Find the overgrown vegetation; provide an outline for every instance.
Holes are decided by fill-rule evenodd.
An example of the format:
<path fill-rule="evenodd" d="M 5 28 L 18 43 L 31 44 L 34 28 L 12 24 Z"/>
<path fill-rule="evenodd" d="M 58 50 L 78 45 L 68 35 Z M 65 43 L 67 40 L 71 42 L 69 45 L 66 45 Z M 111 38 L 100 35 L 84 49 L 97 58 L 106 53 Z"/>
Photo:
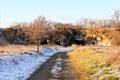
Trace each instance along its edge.
<path fill-rule="evenodd" d="M 3 34 L 4 38 L 2 37 L 0 40 L 0 45 L 1 45 L 6 42 L 6 43 L 13 44 L 32 44 L 37 45 L 37 51 L 39 51 L 39 45 L 42 44 L 50 44 L 50 45 L 54 44 L 58 44 L 64 46 L 69 46 L 73 44 L 84 45 L 96 45 L 109 46 L 113 45 L 118 46 L 120 45 L 120 29 L 119 13 L 120 13 L 118 8 L 114 13 L 112 18 L 109 20 L 99 20 L 87 19 L 83 19 L 75 25 L 71 24 L 65 24 L 49 21 L 45 19 L 45 17 L 40 16 L 38 17 L 33 21 L 29 23 L 21 23 L 10 26 L 10 28 L 6 28 L 3 30 Z"/>

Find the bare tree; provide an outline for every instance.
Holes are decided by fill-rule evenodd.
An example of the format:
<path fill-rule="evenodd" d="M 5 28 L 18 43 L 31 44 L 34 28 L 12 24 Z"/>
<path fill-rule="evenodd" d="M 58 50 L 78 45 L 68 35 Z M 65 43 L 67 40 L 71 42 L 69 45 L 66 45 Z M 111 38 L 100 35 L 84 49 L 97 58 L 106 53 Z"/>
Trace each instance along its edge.
<path fill-rule="evenodd" d="M 113 16 L 112 14 L 112 20 L 111 18 L 112 23 L 116 29 L 117 28 L 120 26 L 118 25 L 120 18 L 120 10 L 119 9 L 115 9 L 114 12 Z"/>
<path fill-rule="evenodd" d="M 39 52 L 40 41 L 48 31 L 49 29 L 48 24 L 47 26 L 47 22 L 45 18 L 41 16 L 37 17 L 37 19 L 35 19 L 33 24 L 30 26 L 32 26 L 30 32 L 31 30 L 31 40 L 36 43 L 37 47 L 37 51 Z"/>
<path fill-rule="evenodd" d="M 120 10 L 119 9 L 115 9 L 114 14 L 115 21 L 119 22 L 120 14 Z"/>

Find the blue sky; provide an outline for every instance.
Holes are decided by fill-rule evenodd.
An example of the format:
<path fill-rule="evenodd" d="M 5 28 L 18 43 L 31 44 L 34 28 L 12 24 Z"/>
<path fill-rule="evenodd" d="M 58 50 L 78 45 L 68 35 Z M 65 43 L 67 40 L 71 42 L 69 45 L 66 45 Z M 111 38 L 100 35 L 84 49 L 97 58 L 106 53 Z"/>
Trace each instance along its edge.
<path fill-rule="evenodd" d="M 115 9 L 120 9 L 120 0 L 0 0 L 0 27 L 7 27 L 16 23 L 25 22 L 30 22 L 34 20 L 37 16 L 45 16 L 47 20 L 57 21 L 60 22 L 65 22 L 63 23 L 69 22 L 67 23 L 73 22 L 73 23 L 77 21 L 81 18 L 96 18 L 94 19 L 103 18 L 110 18 L 110 17 L 113 13 Z"/>

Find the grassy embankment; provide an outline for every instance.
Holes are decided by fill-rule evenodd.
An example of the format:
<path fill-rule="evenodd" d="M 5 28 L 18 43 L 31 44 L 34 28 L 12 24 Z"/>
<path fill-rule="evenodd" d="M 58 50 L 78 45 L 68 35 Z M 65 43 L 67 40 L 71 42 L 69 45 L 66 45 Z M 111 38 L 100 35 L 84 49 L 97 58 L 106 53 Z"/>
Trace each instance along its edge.
<path fill-rule="evenodd" d="M 119 80 L 120 76 L 120 63 L 119 65 L 120 61 L 120 47 L 99 47 L 87 46 L 85 47 L 78 47 L 74 50 L 68 54 L 70 59 L 69 59 L 71 63 L 71 64 L 80 78 L 80 80 Z"/>

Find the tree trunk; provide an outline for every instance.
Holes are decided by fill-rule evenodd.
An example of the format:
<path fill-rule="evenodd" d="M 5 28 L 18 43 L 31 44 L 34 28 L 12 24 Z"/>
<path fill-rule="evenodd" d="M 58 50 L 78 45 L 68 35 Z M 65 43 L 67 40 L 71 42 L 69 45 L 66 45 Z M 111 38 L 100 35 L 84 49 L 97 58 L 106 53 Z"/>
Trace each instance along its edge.
<path fill-rule="evenodd" d="M 39 45 L 37 45 L 37 52 L 39 52 Z"/>
<path fill-rule="evenodd" d="M 37 41 L 37 52 L 39 52 L 40 41 Z"/>

